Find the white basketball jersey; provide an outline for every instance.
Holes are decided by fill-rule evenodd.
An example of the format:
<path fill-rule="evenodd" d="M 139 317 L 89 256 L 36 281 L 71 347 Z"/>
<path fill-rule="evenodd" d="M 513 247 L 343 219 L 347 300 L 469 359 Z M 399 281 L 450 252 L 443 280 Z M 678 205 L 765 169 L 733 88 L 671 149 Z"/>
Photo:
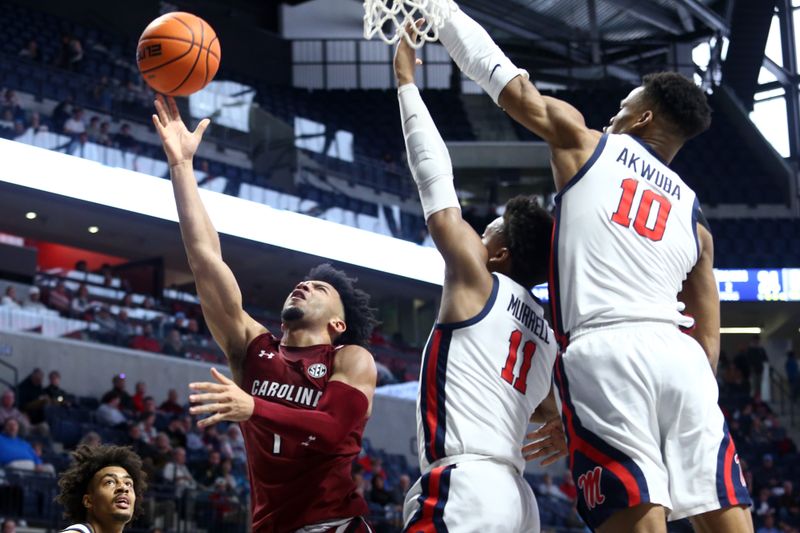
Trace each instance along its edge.
<path fill-rule="evenodd" d="M 679 313 L 677 296 L 688 273 L 698 260 L 699 245 L 696 228 L 700 209 L 694 192 L 646 144 L 629 135 L 605 134 L 601 139 L 592 157 L 556 197 L 556 203 L 551 282 L 554 328 L 566 341 L 576 329 L 637 320 L 656 320 L 689 327 L 693 320 Z"/>
<path fill-rule="evenodd" d="M 463 454 L 481 454 L 509 463 L 521 471 L 525 468 L 521 450 L 531 414 L 550 391 L 556 348 L 553 332 L 543 317 L 542 309 L 529 291 L 506 276 L 495 273 L 492 293 L 482 311 L 471 319 L 458 323 L 436 324 L 427 343 L 421 367 L 420 385 L 417 403 L 417 435 L 421 469 L 424 473 L 429 465 L 443 458 Z"/>

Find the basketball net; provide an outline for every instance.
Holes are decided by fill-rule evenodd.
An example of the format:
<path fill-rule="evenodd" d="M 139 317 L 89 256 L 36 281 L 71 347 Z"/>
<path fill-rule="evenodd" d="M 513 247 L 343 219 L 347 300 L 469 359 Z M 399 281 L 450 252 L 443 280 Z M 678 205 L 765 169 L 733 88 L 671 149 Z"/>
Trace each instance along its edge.
<path fill-rule="evenodd" d="M 412 48 L 420 48 L 426 42 L 432 42 L 438 40 L 438 31 L 454 11 L 458 8 L 453 0 L 364 0 L 364 35 L 366 39 L 370 39 L 377 34 L 386 44 L 395 44 L 402 36 Z M 413 23 L 420 18 L 425 20 L 419 28 Z M 406 32 L 405 27 L 410 23 L 412 28 L 410 33 Z"/>

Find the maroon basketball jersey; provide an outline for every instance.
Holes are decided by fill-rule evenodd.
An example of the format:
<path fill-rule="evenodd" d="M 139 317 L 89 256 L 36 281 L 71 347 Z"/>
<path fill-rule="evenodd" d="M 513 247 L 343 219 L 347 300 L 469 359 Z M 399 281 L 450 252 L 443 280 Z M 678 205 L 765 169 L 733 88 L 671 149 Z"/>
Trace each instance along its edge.
<path fill-rule="evenodd" d="M 278 533 L 289 532 L 304 526 L 329 520 L 368 514 L 368 506 L 362 497 L 358 495 L 351 474 L 352 463 L 361 450 L 361 441 L 366 419 L 355 428 L 336 448 L 324 452 L 312 450 L 301 442 L 284 438 L 263 427 L 258 418 L 254 417 L 240 424 L 246 445 L 252 502 L 253 531 L 259 533 Z M 327 345 L 318 345 L 300 348 L 283 346 L 272 334 L 266 333 L 256 338 L 250 343 L 243 366 L 242 388 L 257 398 L 295 408 L 298 416 L 303 416 L 303 411 L 316 408 L 331 376 L 338 347 Z"/>

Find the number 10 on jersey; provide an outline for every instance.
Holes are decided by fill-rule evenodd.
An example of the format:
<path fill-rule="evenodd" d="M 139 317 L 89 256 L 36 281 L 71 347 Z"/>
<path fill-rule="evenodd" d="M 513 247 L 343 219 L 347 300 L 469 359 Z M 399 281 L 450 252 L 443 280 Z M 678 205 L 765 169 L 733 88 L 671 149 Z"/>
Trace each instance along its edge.
<path fill-rule="evenodd" d="M 513 376 L 518 356 L 519 349 L 522 339 L 522 330 L 515 330 L 511 333 L 508 357 L 504 366 L 501 371 L 501 377 L 515 388 L 520 394 L 525 394 L 527 389 L 527 377 L 531 367 L 533 355 L 536 353 L 537 346 L 534 342 L 530 341 L 525 342 L 522 351 L 523 358 L 518 377 Z"/>

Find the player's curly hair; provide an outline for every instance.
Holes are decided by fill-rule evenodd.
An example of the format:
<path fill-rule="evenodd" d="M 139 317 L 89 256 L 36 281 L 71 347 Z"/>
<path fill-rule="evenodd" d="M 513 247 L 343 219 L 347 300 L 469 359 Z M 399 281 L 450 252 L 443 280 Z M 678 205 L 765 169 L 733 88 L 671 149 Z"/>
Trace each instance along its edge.
<path fill-rule="evenodd" d="M 511 255 L 512 272 L 510 277 L 525 287 L 530 288 L 547 280 L 551 247 L 553 224 L 553 219 L 546 209 L 540 206 L 535 198 L 531 196 L 520 195 L 508 200 L 503 217 L 504 221 L 503 232 L 506 243 Z"/>
<path fill-rule="evenodd" d="M 644 97 L 659 111 L 663 113 L 679 134 L 687 140 L 707 130 L 710 126 L 712 112 L 707 100 L 706 93 L 691 80 L 676 72 L 662 72 L 646 75 L 643 79 Z"/>
<path fill-rule="evenodd" d="M 55 500 L 65 508 L 64 517 L 74 522 L 85 522 L 87 518 L 87 510 L 83 504 L 83 496 L 87 493 L 90 481 L 97 472 L 105 467 L 114 466 L 124 468 L 133 479 L 133 490 L 136 497 L 133 518 L 139 516 L 142 511 L 142 498 L 147 489 L 147 475 L 142 469 L 142 460 L 131 448 L 122 446 L 102 445 L 92 447 L 84 445 L 79 447 L 72 453 L 73 463 L 62 475 L 58 482 L 60 491 Z"/>
<path fill-rule="evenodd" d="M 306 276 L 304 280 L 317 280 L 327 282 L 335 288 L 341 299 L 345 314 L 344 318 L 347 328 L 340 336 L 333 340 L 338 344 L 352 344 L 367 347 L 373 329 L 378 323 L 375 314 L 375 309 L 370 307 L 370 295 L 354 286 L 358 279 L 349 277 L 346 273 L 333 267 L 328 263 L 323 263 L 311 269 Z"/>

